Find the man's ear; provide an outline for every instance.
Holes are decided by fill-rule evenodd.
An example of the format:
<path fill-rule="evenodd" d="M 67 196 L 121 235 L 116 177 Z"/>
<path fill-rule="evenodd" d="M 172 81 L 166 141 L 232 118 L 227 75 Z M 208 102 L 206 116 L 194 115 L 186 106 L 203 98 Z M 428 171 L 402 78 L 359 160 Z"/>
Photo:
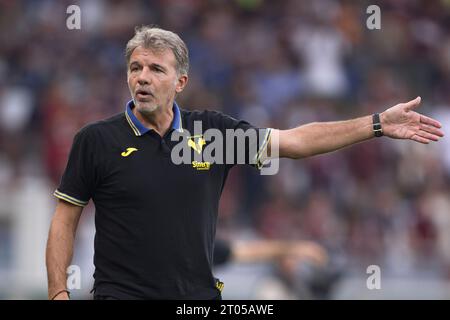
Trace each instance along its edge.
<path fill-rule="evenodd" d="M 175 91 L 176 89 L 176 93 L 179 93 L 183 91 L 188 82 L 188 76 L 186 75 L 182 75 L 180 76 L 179 76 L 177 81 Z"/>

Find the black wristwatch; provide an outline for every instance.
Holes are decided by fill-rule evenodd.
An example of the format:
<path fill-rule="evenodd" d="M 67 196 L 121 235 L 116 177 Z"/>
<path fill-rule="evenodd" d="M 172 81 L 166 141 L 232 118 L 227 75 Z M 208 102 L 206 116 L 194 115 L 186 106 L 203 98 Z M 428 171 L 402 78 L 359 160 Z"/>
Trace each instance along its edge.
<path fill-rule="evenodd" d="M 383 136 L 383 130 L 381 124 L 379 113 L 374 113 L 372 118 L 373 120 L 373 129 L 375 137 L 379 137 Z"/>

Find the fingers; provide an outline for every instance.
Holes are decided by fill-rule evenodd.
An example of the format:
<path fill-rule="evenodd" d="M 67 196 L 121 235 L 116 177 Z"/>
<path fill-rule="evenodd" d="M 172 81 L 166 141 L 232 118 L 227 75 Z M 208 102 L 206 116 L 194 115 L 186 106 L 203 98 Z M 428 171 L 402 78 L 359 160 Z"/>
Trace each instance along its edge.
<path fill-rule="evenodd" d="M 439 140 L 439 136 L 432 134 L 426 131 L 420 130 L 418 130 L 420 131 L 416 134 L 423 138 L 433 141 L 437 141 Z"/>
<path fill-rule="evenodd" d="M 433 119 L 423 115 L 420 115 L 420 121 L 421 123 L 430 125 L 435 127 L 440 128 L 442 127 L 441 123 Z"/>
<path fill-rule="evenodd" d="M 415 135 L 411 137 L 411 140 L 424 144 L 428 144 L 430 141 L 431 140 L 422 137 L 416 134 Z"/>
<path fill-rule="evenodd" d="M 420 128 L 410 139 L 424 144 L 427 144 L 432 141 L 438 141 L 440 137 L 444 135 L 439 129 L 426 125 L 422 124 Z"/>
<path fill-rule="evenodd" d="M 437 137 L 435 138 L 443 137 L 444 135 L 444 133 L 440 130 L 433 126 L 424 124 L 421 124 L 420 126 L 420 130 L 427 132 L 435 136 Z"/>
<path fill-rule="evenodd" d="M 410 102 L 405 103 L 405 110 L 408 111 L 412 110 L 419 106 L 419 105 L 421 101 L 421 97 L 419 96 L 413 100 L 409 101 Z"/>

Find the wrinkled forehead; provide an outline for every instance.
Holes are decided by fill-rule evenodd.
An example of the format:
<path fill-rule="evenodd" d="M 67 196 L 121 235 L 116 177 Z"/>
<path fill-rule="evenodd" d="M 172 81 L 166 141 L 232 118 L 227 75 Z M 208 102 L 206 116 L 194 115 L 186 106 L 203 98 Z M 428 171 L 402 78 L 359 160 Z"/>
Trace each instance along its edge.
<path fill-rule="evenodd" d="M 163 66 L 172 66 L 174 69 L 176 66 L 176 60 L 174 55 L 171 49 L 167 48 L 155 47 L 151 47 L 137 46 L 133 51 L 130 57 L 129 66 L 134 62 L 137 62 L 143 64 L 149 64 L 156 63 Z"/>

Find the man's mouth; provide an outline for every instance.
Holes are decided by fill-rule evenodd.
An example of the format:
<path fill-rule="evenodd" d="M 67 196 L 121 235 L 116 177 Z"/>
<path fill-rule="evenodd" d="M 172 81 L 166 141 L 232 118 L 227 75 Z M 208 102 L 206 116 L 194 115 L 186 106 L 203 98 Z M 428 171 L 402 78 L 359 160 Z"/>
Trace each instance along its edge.
<path fill-rule="evenodd" d="M 136 91 L 136 98 L 140 100 L 145 100 L 149 99 L 154 96 L 152 94 L 149 90 L 140 89 Z"/>

